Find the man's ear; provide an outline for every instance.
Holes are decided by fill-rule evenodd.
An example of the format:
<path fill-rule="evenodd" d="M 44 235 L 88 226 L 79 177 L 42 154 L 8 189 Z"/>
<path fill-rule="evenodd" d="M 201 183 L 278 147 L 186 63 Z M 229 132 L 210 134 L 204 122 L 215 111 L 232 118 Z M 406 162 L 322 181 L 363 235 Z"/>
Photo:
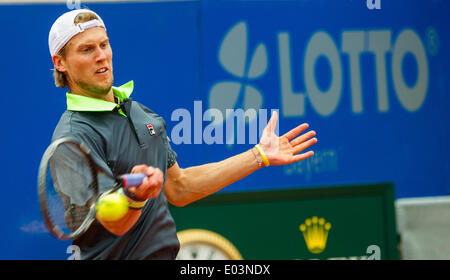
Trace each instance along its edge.
<path fill-rule="evenodd" d="M 55 69 L 61 72 L 65 72 L 66 70 L 65 62 L 63 58 L 59 55 L 54 55 L 52 58 L 53 63 L 55 67 Z"/>

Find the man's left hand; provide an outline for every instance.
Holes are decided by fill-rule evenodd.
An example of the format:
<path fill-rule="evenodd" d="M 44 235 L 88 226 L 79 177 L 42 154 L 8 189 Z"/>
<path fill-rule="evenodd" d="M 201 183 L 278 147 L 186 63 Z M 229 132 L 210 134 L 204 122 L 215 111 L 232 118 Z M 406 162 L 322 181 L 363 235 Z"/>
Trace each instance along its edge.
<path fill-rule="evenodd" d="M 271 118 L 263 131 L 259 144 L 268 158 L 270 165 L 285 165 L 305 159 L 312 156 L 315 152 L 311 151 L 300 153 L 310 147 L 318 141 L 316 137 L 314 137 L 316 134 L 314 130 L 304 133 L 303 133 L 309 126 L 309 124 L 304 123 L 296 127 L 285 134 L 279 137 L 275 134 L 275 130 L 278 119 L 278 115 L 276 111 L 274 111 Z"/>

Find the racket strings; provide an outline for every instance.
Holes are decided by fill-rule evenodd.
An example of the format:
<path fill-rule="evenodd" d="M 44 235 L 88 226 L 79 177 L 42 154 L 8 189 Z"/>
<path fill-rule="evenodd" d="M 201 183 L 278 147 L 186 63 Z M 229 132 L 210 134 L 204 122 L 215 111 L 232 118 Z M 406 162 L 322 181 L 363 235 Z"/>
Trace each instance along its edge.
<path fill-rule="evenodd" d="M 90 213 L 90 207 L 92 203 L 96 198 L 96 178 L 92 170 L 92 166 L 82 151 L 75 145 L 68 143 L 62 143 L 57 147 L 52 155 L 49 159 L 48 164 L 46 187 L 47 210 L 50 221 L 53 225 L 53 230 L 57 231 L 59 235 L 63 235 L 68 236 L 78 230 Z"/>

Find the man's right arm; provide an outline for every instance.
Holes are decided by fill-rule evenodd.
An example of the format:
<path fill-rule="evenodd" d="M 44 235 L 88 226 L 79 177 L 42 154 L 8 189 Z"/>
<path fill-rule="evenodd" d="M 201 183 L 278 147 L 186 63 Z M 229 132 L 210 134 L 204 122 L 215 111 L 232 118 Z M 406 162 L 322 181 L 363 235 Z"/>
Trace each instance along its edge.
<path fill-rule="evenodd" d="M 129 191 L 135 195 L 135 197 L 141 200 L 153 199 L 157 197 L 160 193 L 163 183 L 164 176 L 162 171 L 160 169 L 152 167 L 148 167 L 144 165 L 136 165 L 131 171 L 131 173 L 145 173 L 147 176 L 143 181 L 141 185 L 137 187 L 130 187 Z M 114 222 L 101 220 L 98 216 L 96 218 L 107 230 L 116 235 L 122 235 L 129 231 L 129 230 L 138 220 L 142 211 L 141 209 L 134 209 L 130 208 L 127 213 L 124 217 Z M 130 203 L 136 202 L 127 197 Z"/>
<path fill-rule="evenodd" d="M 105 228 L 112 233 L 116 235 L 120 236 L 124 234 L 136 223 L 139 218 L 142 211 L 140 208 L 139 210 L 133 209 L 129 209 L 126 215 L 122 218 L 118 220 L 113 222 L 109 221 L 104 221 L 102 220 L 97 217 L 97 219 L 102 225 Z"/>

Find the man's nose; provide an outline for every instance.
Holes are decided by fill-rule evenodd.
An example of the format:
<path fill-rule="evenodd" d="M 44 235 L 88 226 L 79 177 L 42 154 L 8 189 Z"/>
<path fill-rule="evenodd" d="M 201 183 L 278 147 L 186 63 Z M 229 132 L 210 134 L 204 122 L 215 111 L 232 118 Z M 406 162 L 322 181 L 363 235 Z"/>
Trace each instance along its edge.
<path fill-rule="evenodd" d="M 105 60 L 107 57 L 106 50 L 99 47 L 97 47 L 96 54 L 96 60 L 98 61 Z"/>

